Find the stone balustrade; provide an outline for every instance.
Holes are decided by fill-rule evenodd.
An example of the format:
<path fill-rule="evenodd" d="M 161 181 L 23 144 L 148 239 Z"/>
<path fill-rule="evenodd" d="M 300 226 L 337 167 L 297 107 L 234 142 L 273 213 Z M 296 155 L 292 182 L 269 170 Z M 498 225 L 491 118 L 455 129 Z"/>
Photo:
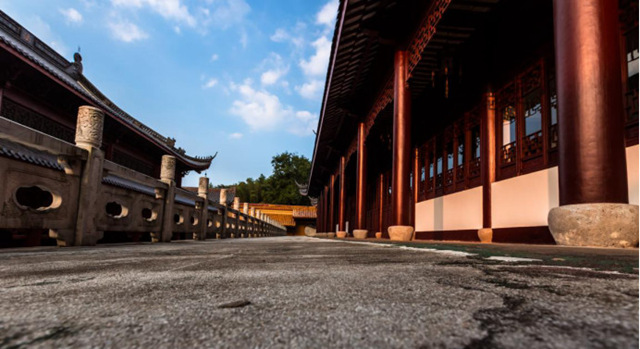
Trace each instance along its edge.
<path fill-rule="evenodd" d="M 94 245 L 110 232 L 150 233 L 153 242 L 166 242 L 185 235 L 192 235 L 195 240 L 210 238 L 233 238 L 286 235 L 286 229 L 282 226 L 240 208 L 237 203 L 231 207 L 209 200 L 207 196 L 208 178 L 202 177 L 198 194 L 175 187 L 175 157 L 163 155 L 160 179 L 153 178 L 104 159 L 104 154 L 101 149 L 103 114 L 98 108 L 80 107 L 75 145 L 66 142 L 0 117 L 0 189 L 0 230 L 19 231 L 48 230 L 59 246 Z"/>

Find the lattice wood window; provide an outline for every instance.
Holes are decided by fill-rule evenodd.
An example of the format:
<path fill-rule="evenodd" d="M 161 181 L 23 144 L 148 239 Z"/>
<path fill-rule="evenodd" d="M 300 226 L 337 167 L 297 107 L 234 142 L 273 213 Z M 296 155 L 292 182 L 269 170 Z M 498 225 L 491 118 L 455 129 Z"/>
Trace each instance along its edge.
<path fill-rule="evenodd" d="M 500 143 L 500 147 L 499 162 L 501 166 L 510 166 L 515 164 L 516 160 L 517 138 L 518 107 L 517 102 L 517 84 L 513 81 L 497 93 L 496 101 L 497 107 L 497 118 L 500 122 L 498 132 Z"/>
<path fill-rule="evenodd" d="M 43 115 L 12 101 L 8 98 L 4 98 L 0 115 L 6 118 L 54 137 L 71 143 L 75 143 L 75 130 L 60 124 Z"/>
<path fill-rule="evenodd" d="M 479 178 L 481 174 L 481 140 L 480 117 L 480 112 L 479 114 L 480 107 L 476 107 L 475 109 L 471 111 L 468 115 L 468 127 L 470 135 L 470 155 L 469 172 L 468 170 L 470 180 L 472 179 Z"/>
<path fill-rule="evenodd" d="M 543 141 L 543 134 L 542 130 L 543 118 L 542 104 L 543 100 L 542 77 L 542 64 L 537 64 L 526 72 L 521 79 L 521 100 L 523 111 L 523 120 L 524 134 L 522 148 L 522 154 L 524 161 L 541 155 L 544 150 Z"/>
<path fill-rule="evenodd" d="M 153 166 L 143 162 L 141 160 L 123 152 L 118 150 L 113 150 L 113 162 L 136 171 L 144 174 L 148 176 L 154 176 L 153 170 Z"/>
<path fill-rule="evenodd" d="M 497 176 L 499 180 L 540 170 L 554 164 L 557 158 L 558 133 L 557 129 L 558 117 L 558 106 L 553 69 L 547 69 L 553 64 L 550 58 L 541 58 L 519 74 L 496 93 L 496 122 L 497 152 L 496 156 L 498 165 Z"/>

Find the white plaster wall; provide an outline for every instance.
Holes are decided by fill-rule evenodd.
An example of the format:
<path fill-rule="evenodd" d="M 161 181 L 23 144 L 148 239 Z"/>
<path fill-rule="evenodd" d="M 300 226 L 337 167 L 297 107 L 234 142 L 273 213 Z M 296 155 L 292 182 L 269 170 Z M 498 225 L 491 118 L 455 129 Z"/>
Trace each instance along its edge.
<path fill-rule="evenodd" d="M 492 228 L 524 227 L 529 226 L 542 226 L 547 225 L 547 217 L 549 210 L 559 205 L 558 166 L 547 169 L 493 183 L 492 188 Z M 482 187 L 477 187 L 472 189 L 421 202 L 416 205 L 416 231 L 429 231 L 478 229 L 482 228 Z M 639 205 L 639 145 L 626 148 L 627 171 L 629 194 L 629 203 Z"/>
<path fill-rule="evenodd" d="M 547 225 L 547 216 L 550 209 L 559 206 L 558 166 L 528 174 L 507 179 L 492 184 L 492 228 L 539 226 Z"/>
<path fill-rule="evenodd" d="M 637 205 L 639 204 L 639 144 L 631 147 L 626 148 L 627 174 L 628 181 L 629 199 L 629 203 Z"/>
<path fill-rule="evenodd" d="M 482 226 L 482 187 L 475 188 L 463 191 L 437 198 L 420 202 L 416 205 L 416 231 L 422 231 L 463 230 L 472 229 L 480 229 Z"/>

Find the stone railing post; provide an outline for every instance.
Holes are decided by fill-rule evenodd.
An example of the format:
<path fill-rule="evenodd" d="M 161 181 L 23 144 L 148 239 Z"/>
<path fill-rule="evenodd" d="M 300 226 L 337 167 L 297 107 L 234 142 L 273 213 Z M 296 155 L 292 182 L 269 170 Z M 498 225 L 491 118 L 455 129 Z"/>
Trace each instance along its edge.
<path fill-rule="evenodd" d="M 226 207 L 227 205 L 227 189 L 221 187 L 220 191 L 219 202 L 223 207 L 222 231 L 221 236 L 226 239 L 227 235 L 228 213 L 228 211 Z"/>
<path fill-rule="evenodd" d="M 261 234 L 262 234 L 264 226 L 263 223 L 262 218 L 262 214 L 261 210 L 257 210 L 256 214 L 257 214 L 258 223 L 259 227 L 256 236 L 257 237 Z"/>
<path fill-rule="evenodd" d="M 104 233 L 96 230 L 96 221 L 99 215 L 103 213 L 104 208 L 98 205 L 99 194 L 102 178 L 104 154 L 101 150 L 103 133 L 104 113 L 99 109 L 89 106 L 80 106 L 78 112 L 75 139 L 76 146 L 88 151 L 87 161 L 83 164 L 78 202 L 78 209 L 76 222 L 75 233 L 56 231 L 51 231 L 49 235 L 57 239 L 58 245 L 73 245 L 80 246 L 95 245 Z"/>
<path fill-rule="evenodd" d="M 198 196 L 203 199 L 203 203 L 201 208 L 200 227 L 199 231 L 193 235 L 194 240 L 205 240 L 207 232 L 208 224 L 208 208 L 209 206 L 208 195 L 209 179 L 206 177 L 200 177 L 199 180 L 198 192 Z"/>
<path fill-rule="evenodd" d="M 227 204 L 227 189 L 221 188 L 220 191 L 219 203 L 224 206 L 228 205 Z"/>
<path fill-rule="evenodd" d="M 257 208 L 253 207 L 249 209 L 249 214 L 251 217 L 251 235 L 250 233 L 249 237 L 254 237 L 258 228 L 258 227 L 256 224 L 256 209 Z"/>
<path fill-rule="evenodd" d="M 169 155 L 163 155 L 162 157 L 160 181 L 168 185 L 164 197 L 163 221 L 160 236 L 152 236 L 152 242 L 170 242 L 173 234 L 174 216 L 175 184 L 176 157 Z"/>

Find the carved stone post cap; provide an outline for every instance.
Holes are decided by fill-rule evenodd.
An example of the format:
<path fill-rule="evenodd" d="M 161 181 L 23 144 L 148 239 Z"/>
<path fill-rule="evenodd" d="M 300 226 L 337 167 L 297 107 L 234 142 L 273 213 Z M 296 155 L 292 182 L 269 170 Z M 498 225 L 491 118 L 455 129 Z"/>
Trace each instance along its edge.
<path fill-rule="evenodd" d="M 75 139 L 75 143 L 79 145 L 83 144 L 93 146 L 99 148 L 102 144 L 104 117 L 103 111 L 97 108 L 90 106 L 80 106 L 78 110 Z"/>
<path fill-rule="evenodd" d="M 208 192 L 209 182 L 209 178 L 205 177 L 201 177 L 199 178 L 198 195 L 202 197 L 206 197 Z"/>
<path fill-rule="evenodd" d="M 240 198 L 238 197 L 234 197 L 233 206 L 233 207 L 235 210 L 239 210 L 240 208 Z"/>
<path fill-rule="evenodd" d="M 173 156 L 169 155 L 163 155 L 162 157 L 161 170 L 161 179 L 166 180 L 171 180 L 171 181 L 175 180 L 176 160 L 177 159 Z"/>

